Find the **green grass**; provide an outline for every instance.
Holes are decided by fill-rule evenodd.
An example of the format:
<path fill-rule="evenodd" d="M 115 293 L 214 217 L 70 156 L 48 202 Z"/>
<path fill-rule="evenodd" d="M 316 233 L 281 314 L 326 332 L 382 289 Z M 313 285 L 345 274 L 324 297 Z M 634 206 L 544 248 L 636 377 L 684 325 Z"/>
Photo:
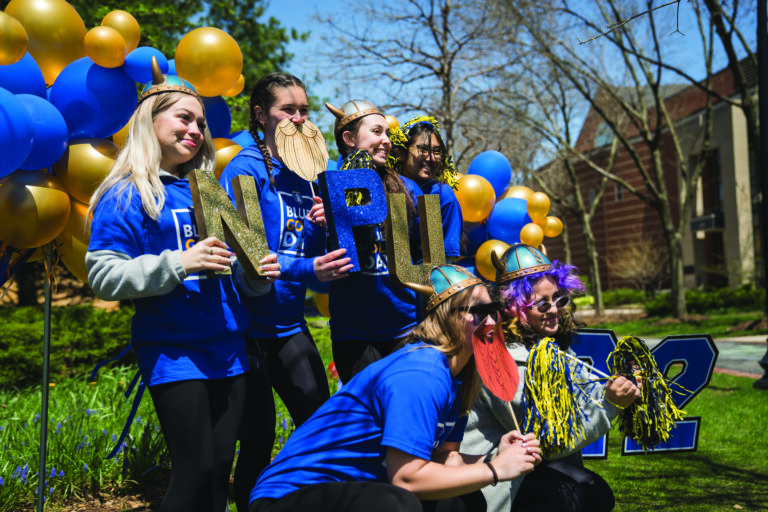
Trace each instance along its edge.
<path fill-rule="evenodd" d="M 599 461 L 587 461 L 587 465 L 606 478 L 616 494 L 618 512 L 660 510 L 686 511 L 768 510 L 768 445 L 766 441 L 764 419 L 768 417 L 768 392 L 752 389 L 753 379 L 715 374 L 709 387 L 701 392 L 685 409 L 689 415 L 702 417 L 698 451 L 693 453 L 631 456 L 621 456 L 618 431 L 610 437 L 608 459 Z M 102 370 L 97 384 L 90 385 L 82 378 L 71 378 L 51 388 L 48 460 L 46 472 L 47 510 L 54 510 L 74 501 L 101 493 L 122 494 L 141 492 L 145 485 L 167 479 L 167 456 L 149 398 L 145 396 L 123 452 L 110 462 L 102 459 L 114 444 L 112 434 L 119 435 L 131 405 L 121 396 L 133 374 L 131 369 L 108 368 Z M 0 391 L 0 512 L 32 510 L 35 505 L 39 435 L 40 390 L 38 386 L 16 391 Z M 313 317 L 308 320 L 326 366 L 331 361 L 331 351 L 326 318 Z M 287 412 L 278 399 L 277 443 L 275 453 L 293 429 Z M 626 324 L 615 326 L 618 335 L 630 334 Z M 684 332 L 702 332 L 689 326 Z"/>
<path fill-rule="evenodd" d="M 746 331 L 728 331 L 733 327 L 744 322 L 761 320 L 762 312 L 750 312 L 748 313 L 732 313 L 713 315 L 705 319 L 697 320 L 690 320 L 684 323 L 680 322 L 671 322 L 656 318 L 645 318 L 634 320 L 618 322 L 605 322 L 597 323 L 587 322 L 590 328 L 613 329 L 618 338 L 630 335 L 641 337 L 653 337 L 662 338 L 669 335 L 684 334 L 709 334 L 714 338 L 722 338 L 747 335 L 760 335 L 768 333 L 767 329 L 762 329 Z"/>
<path fill-rule="evenodd" d="M 747 510 L 752 511 L 768 511 L 768 445 L 766 441 L 764 420 L 768 415 L 768 391 L 752 389 L 753 379 L 715 374 L 710 385 L 685 407 L 688 416 L 702 416 L 698 450 L 691 453 L 620 456 L 621 437 L 615 429 L 609 439 L 608 459 L 599 461 L 588 461 L 587 466 L 602 475 L 612 487 L 617 501 L 616 511 L 623 512 L 662 510 L 682 512 Z"/>

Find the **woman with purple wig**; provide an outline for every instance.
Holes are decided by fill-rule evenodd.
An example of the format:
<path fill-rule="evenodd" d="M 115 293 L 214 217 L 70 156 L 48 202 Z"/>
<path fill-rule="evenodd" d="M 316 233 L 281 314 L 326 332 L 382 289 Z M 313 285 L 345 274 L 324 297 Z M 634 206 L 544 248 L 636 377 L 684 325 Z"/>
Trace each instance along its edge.
<path fill-rule="evenodd" d="M 508 351 L 517 364 L 520 375 L 520 384 L 511 405 L 495 396 L 485 387 L 472 408 L 461 448 L 463 452 L 474 454 L 493 454 L 498 448 L 501 437 L 505 432 L 515 429 L 516 421 L 512 414 L 523 420 L 522 400 L 529 353 L 542 338 L 553 338 L 562 351 L 572 353 L 569 346 L 578 340 L 577 323 L 573 317 L 575 306 L 571 300 L 572 293 L 584 293 L 584 286 L 576 275 L 576 267 L 556 261 L 552 263 L 539 249 L 523 244 L 512 245 L 494 264 L 497 268 L 496 284 L 507 318 L 504 323 L 504 334 Z M 612 418 L 640 396 L 640 388 L 624 377 L 619 376 L 589 388 L 590 397 L 580 392 L 577 398 L 584 413 L 581 426 L 585 434 L 570 451 L 546 457 L 533 473 L 503 485 L 483 488 L 489 511 L 538 511 L 599 512 L 612 510 L 615 502 L 611 488 L 604 479 L 583 465 L 580 450 L 609 432 Z"/>

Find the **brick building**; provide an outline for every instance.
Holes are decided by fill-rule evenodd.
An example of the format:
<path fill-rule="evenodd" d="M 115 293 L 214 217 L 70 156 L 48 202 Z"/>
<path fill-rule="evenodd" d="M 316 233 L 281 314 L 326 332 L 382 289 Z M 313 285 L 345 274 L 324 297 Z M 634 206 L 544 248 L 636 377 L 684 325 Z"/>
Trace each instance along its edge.
<path fill-rule="evenodd" d="M 665 104 L 678 134 L 685 158 L 692 165 L 702 158 L 706 159 L 683 245 L 684 270 L 686 287 L 711 286 L 736 286 L 754 281 L 757 257 L 759 206 L 753 199 L 758 197 L 754 162 L 748 149 L 745 118 L 737 106 L 714 100 L 710 151 L 705 155 L 701 148 L 701 133 L 707 96 L 696 86 L 669 85 L 661 89 Z M 637 286 L 627 275 L 626 265 L 620 265 L 616 258 L 632 265 L 655 265 L 665 270 L 663 232 L 660 218 L 656 210 L 615 182 L 610 180 L 592 223 L 599 258 L 601 282 L 604 289 Z M 593 108 L 586 117 L 575 148 L 589 158 L 605 165 L 613 135 L 601 116 Z M 669 130 L 663 130 L 659 143 L 662 167 L 675 222 L 680 219 L 680 168 Z M 575 218 L 566 215 L 572 263 L 587 274 L 587 262 L 584 236 Z M 613 172 L 640 190 L 647 189 L 630 154 L 622 147 L 616 157 Z M 602 178 L 584 163 L 574 158 L 576 173 L 586 200 L 593 199 Z M 725 97 L 738 98 L 730 71 L 726 69 L 713 75 L 712 88 Z M 630 124 L 625 132 L 646 168 L 650 169 L 650 151 Z M 551 257 L 561 259 L 564 253 L 563 240 L 559 237 L 545 242 Z M 754 85 L 757 70 L 745 68 L 746 73 Z M 667 286 L 662 277 L 648 286 Z"/>

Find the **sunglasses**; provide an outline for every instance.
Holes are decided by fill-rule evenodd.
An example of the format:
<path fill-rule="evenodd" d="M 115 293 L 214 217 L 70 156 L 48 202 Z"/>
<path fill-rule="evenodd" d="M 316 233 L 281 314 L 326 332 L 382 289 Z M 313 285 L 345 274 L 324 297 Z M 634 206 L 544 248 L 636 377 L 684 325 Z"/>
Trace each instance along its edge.
<path fill-rule="evenodd" d="M 549 301 L 541 300 L 536 302 L 529 306 L 529 309 L 535 309 L 541 313 L 545 313 L 549 311 L 554 304 L 556 309 L 561 309 L 567 306 L 570 302 L 570 295 L 564 295 L 557 298 L 553 301 Z"/>
<path fill-rule="evenodd" d="M 473 314 L 473 324 L 476 326 L 480 324 L 487 316 L 495 316 L 502 308 L 501 302 L 490 302 L 492 303 L 478 304 L 469 306 L 454 308 L 453 311 L 467 312 Z"/>

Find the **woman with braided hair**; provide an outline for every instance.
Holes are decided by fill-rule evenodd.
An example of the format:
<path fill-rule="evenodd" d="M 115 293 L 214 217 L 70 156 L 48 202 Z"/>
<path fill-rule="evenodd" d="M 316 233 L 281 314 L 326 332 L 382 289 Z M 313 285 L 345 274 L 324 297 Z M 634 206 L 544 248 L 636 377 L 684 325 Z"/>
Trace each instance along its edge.
<path fill-rule="evenodd" d="M 238 510 L 243 511 L 247 509 L 247 494 L 253 486 L 261 470 L 269 463 L 275 438 L 275 408 L 271 388 L 275 389 L 289 410 L 294 424 L 301 425 L 330 395 L 324 366 L 304 318 L 304 300 L 308 284 L 328 281 L 347 270 L 349 261 L 342 249 L 325 254 L 325 230 L 305 220 L 319 199 L 313 192 L 314 176 L 295 166 L 289 167 L 278 140 L 278 127 L 301 128 L 314 127 L 308 120 L 308 101 L 304 84 L 297 77 L 283 73 L 273 73 L 260 78 L 251 92 L 250 130 L 256 145 L 245 148 L 230 161 L 220 177 L 221 185 L 232 195 L 232 179 L 241 174 L 255 179 L 263 221 L 270 250 L 276 251 L 283 273 L 269 294 L 244 300 L 251 318 L 246 340 L 249 357 L 260 366 L 261 372 L 251 372 L 248 405 L 241 435 L 240 454 L 235 474 L 235 493 Z M 292 133 L 301 135 L 302 130 L 294 129 Z"/>
<path fill-rule="evenodd" d="M 520 384 L 511 405 L 495 396 L 486 387 L 481 391 L 471 413 L 461 450 L 473 454 L 494 453 L 503 434 L 516 426 L 515 416 L 523 422 L 523 398 L 529 354 L 542 338 L 553 338 L 560 350 L 572 353 L 568 347 L 578 339 L 573 313 L 575 306 L 570 300 L 573 293 L 584 291 L 583 285 L 575 274 L 577 268 L 556 261 L 552 263 L 539 249 L 523 244 L 515 244 L 506 250 L 500 259 L 494 261 L 497 271 L 496 284 L 507 318 L 504 323 L 504 335 L 508 351 L 516 362 L 520 376 Z M 585 435 L 568 452 L 555 454 L 544 453 L 544 460 L 535 472 L 505 486 L 483 488 L 489 511 L 520 512 L 604 512 L 614 509 L 614 495 L 605 479 L 583 466 L 580 450 L 610 431 L 611 420 L 640 396 L 640 388 L 621 375 L 612 379 L 589 388 L 590 397 L 579 391 L 577 398 L 583 411 L 581 428 Z"/>
<path fill-rule="evenodd" d="M 334 362 L 341 381 L 346 382 L 369 364 L 390 354 L 403 340 L 419 320 L 418 300 L 414 292 L 393 282 L 389 274 L 384 227 L 380 225 L 372 227 L 360 226 L 353 229 L 361 270 L 351 274 L 344 280 L 332 279 L 329 294 L 330 325 Z M 344 160 L 338 172 L 358 168 L 373 169 L 380 179 L 387 194 L 400 193 L 405 195 L 409 221 L 412 247 L 416 239 L 421 240 L 414 203 L 421 191 L 413 181 L 397 174 L 388 164 L 388 158 L 392 147 L 387 120 L 378 108 L 365 100 L 352 100 L 337 108 L 326 102 L 326 106 L 336 118 L 334 129 L 338 150 Z M 348 197 L 348 201 L 354 201 L 355 197 Z"/>

